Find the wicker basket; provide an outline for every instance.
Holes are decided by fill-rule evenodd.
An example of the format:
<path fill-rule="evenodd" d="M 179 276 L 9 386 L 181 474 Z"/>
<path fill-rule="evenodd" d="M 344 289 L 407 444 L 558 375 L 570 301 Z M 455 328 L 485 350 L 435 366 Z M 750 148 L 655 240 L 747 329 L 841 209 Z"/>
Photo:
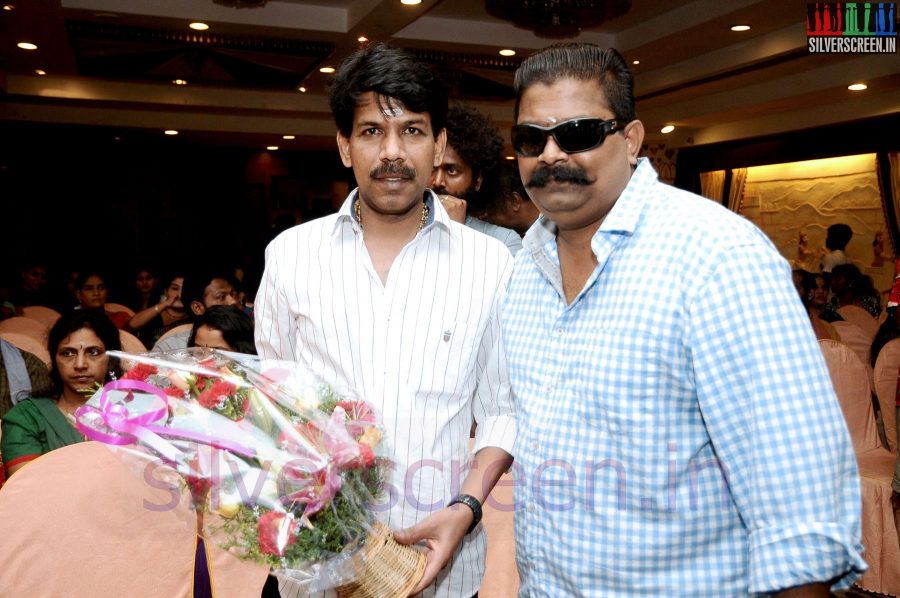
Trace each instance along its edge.
<path fill-rule="evenodd" d="M 360 554 L 360 574 L 357 580 L 349 584 L 335 588 L 338 598 L 406 598 L 424 574 L 426 559 L 424 554 L 413 548 L 399 544 L 394 539 L 389 529 L 381 523 L 376 523 L 368 537 L 364 548 Z"/>

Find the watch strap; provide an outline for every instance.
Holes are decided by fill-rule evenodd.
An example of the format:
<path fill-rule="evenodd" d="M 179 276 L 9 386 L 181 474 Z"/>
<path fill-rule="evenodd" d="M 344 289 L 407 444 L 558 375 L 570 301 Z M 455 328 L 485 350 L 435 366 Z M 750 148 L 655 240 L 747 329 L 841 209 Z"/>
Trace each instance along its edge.
<path fill-rule="evenodd" d="M 466 494 L 459 494 L 450 501 L 447 506 L 449 507 L 455 504 L 463 504 L 472 510 L 473 514 L 473 519 L 472 523 L 465 533 L 468 534 L 472 532 L 474 528 L 478 525 L 482 518 L 482 507 L 480 502 L 473 496 Z"/>

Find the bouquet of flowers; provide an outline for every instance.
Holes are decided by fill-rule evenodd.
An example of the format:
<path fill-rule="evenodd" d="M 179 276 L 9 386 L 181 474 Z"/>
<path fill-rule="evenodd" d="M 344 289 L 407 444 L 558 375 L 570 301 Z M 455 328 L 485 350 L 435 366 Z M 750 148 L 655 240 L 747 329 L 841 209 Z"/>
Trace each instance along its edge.
<path fill-rule="evenodd" d="M 279 575 L 291 577 L 312 593 L 335 587 L 344 596 L 405 596 L 425 571 L 422 553 L 394 542 L 387 528 L 376 522 L 371 507 L 378 501 L 389 461 L 378 453 L 383 432 L 373 407 L 365 401 L 342 395 L 292 363 L 259 361 L 255 358 L 202 349 L 190 349 L 173 353 L 140 355 L 119 354 L 132 364 L 122 377 L 98 390 L 76 414 L 76 427 L 90 439 L 118 445 L 129 445 L 156 458 L 179 473 L 209 536 L 240 557 L 269 565 Z"/>

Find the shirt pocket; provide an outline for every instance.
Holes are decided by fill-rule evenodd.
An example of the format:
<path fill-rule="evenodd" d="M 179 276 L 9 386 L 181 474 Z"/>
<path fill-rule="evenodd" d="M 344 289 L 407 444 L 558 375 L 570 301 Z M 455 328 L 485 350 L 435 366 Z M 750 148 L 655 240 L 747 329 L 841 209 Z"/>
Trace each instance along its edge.
<path fill-rule="evenodd" d="M 427 338 L 423 344 L 421 378 L 417 381 L 413 375 L 410 383 L 415 394 L 421 397 L 448 396 L 456 394 L 466 398 L 471 394 L 470 389 L 474 388 L 477 352 L 481 342 L 477 320 L 439 320 L 427 326 Z"/>

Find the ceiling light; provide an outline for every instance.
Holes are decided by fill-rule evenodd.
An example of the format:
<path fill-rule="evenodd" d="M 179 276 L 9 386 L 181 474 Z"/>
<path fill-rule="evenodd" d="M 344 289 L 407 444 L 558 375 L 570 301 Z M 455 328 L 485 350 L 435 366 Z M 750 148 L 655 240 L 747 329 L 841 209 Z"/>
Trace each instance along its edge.
<path fill-rule="evenodd" d="M 640 64 L 640 60 L 633 60 L 632 64 L 634 65 L 638 65 Z"/>
<path fill-rule="evenodd" d="M 201 22 L 193 22 L 189 24 L 189 27 L 194 30 L 200 31 L 204 31 L 209 29 L 209 25 L 205 23 Z"/>
<path fill-rule="evenodd" d="M 730 27 L 730 30 L 736 32 L 741 32 L 750 30 L 752 28 L 748 25 L 735 25 Z"/>
<path fill-rule="evenodd" d="M 421 3 L 421 0 L 401 0 L 401 4 L 408 5 L 417 5 Z"/>
<path fill-rule="evenodd" d="M 509 57 L 517 55 L 516 54 L 515 50 L 511 49 L 502 49 L 498 51 L 501 56 Z"/>
<path fill-rule="evenodd" d="M 675 130 L 675 126 L 673 125 L 667 125 L 663 127 L 662 127 L 660 131 L 661 133 L 666 134 L 673 132 Z"/>
<path fill-rule="evenodd" d="M 15 6 L 11 4 L 6 4 L 1 8 L 6 11 L 10 11 L 14 10 Z"/>
<path fill-rule="evenodd" d="M 331 74 L 335 72 L 335 68 L 328 66 L 324 67 L 322 67 L 318 70 L 322 73 L 329 74 Z"/>
<path fill-rule="evenodd" d="M 514 160 L 515 158 L 515 156 L 507 155 L 509 156 L 505 156 L 505 159 L 510 160 Z"/>
<path fill-rule="evenodd" d="M 370 40 L 367 37 L 363 36 L 359 36 L 356 40 L 360 43 L 364 43 Z"/>
<path fill-rule="evenodd" d="M 283 135 L 283 139 L 288 140 L 293 140 L 295 139 L 295 135 Z"/>
<path fill-rule="evenodd" d="M 181 86 L 189 84 L 186 80 L 182 79 L 175 79 L 171 82 L 173 82 L 173 84 Z"/>
<path fill-rule="evenodd" d="M 300 92 L 305 93 L 307 91 L 306 87 L 302 86 L 298 87 L 298 89 Z"/>
<path fill-rule="evenodd" d="M 47 74 L 45 70 L 41 69 L 36 69 L 34 73 L 40 76 L 43 76 Z"/>
<path fill-rule="evenodd" d="M 265 148 L 270 151 L 275 151 L 279 149 L 279 147 L 274 145 L 270 145 Z"/>
<path fill-rule="evenodd" d="M 19 42 L 18 44 L 17 42 L 17 47 L 24 50 L 36 50 L 38 46 L 34 44 L 29 42 Z"/>
<path fill-rule="evenodd" d="M 176 130 L 169 129 L 171 130 L 165 130 L 164 133 L 166 135 L 172 136 L 177 135 L 180 133 Z"/>
<path fill-rule="evenodd" d="M 867 85 L 864 83 L 854 83 L 848 86 L 848 90 L 855 91 L 861 91 L 867 89 Z"/>

